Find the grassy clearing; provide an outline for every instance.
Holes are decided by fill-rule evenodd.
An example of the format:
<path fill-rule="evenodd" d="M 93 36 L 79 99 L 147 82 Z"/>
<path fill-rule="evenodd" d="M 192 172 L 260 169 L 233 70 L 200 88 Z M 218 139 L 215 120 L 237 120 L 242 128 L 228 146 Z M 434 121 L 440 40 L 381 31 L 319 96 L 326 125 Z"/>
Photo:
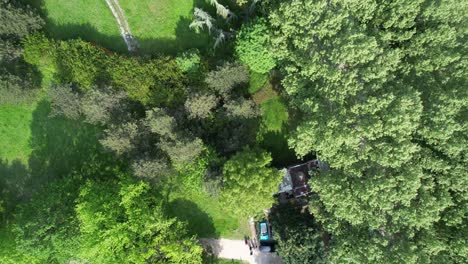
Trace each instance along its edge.
<path fill-rule="evenodd" d="M 206 2 L 198 0 L 120 0 L 120 5 L 124 11 L 131 30 L 141 47 L 141 53 L 166 53 L 173 54 L 191 48 L 205 48 L 209 46 L 210 36 L 206 33 L 197 34 L 188 27 L 192 20 L 194 6 L 205 6 Z M 55 38 L 60 39 L 82 38 L 87 41 L 96 43 L 102 46 L 121 53 L 127 53 L 127 48 L 122 38 L 116 21 L 104 0 L 23 0 L 40 9 L 46 19 L 46 31 Z"/>
<path fill-rule="evenodd" d="M 257 105 L 260 105 L 265 102 L 271 99 L 278 97 L 278 96 L 277 92 L 273 90 L 273 88 L 271 84 L 268 84 L 263 87 L 263 88 L 252 95 L 252 98 Z"/>
<path fill-rule="evenodd" d="M 271 84 L 258 91 L 253 95 L 253 99 L 260 107 L 262 118 L 262 124 L 261 129 L 259 132 L 258 142 L 260 146 L 271 153 L 273 160 L 272 165 L 278 167 L 285 167 L 298 161 L 294 151 L 289 148 L 287 140 L 288 136 L 287 122 L 289 118 L 289 114 L 286 106 L 284 102 L 272 88 Z"/>
<path fill-rule="evenodd" d="M 294 163 L 298 160 L 293 150 L 289 148 L 287 141 L 288 133 L 286 126 L 289 116 L 287 109 L 280 97 L 275 97 L 264 102 L 260 106 L 262 117 L 262 124 L 260 145 L 272 154 L 273 161 L 273 165 L 279 167 L 286 166 Z"/>
<path fill-rule="evenodd" d="M 211 197 L 204 192 L 196 192 L 188 190 L 179 190 L 174 192 L 170 193 L 168 211 L 169 215 L 176 217 L 188 223 L 188 230 L 191 235 L 196 235 L 199 237 L 218 237 L 240 239 L 249 234 L 248 219 L 239 219 L 227 208 L 223 207 L 216 198 Z"/>
<path fill-rule="evenodd" d="M 207 3 L 197 0 L 120 0 L 119 2 L 124 10 L 132 32 L 141 46 L 142 52 L 149 53 L 161 52 L 174 53 L 191 48 L 202 48 L 206 46 L 208 41 L 208 34 L 197 34 L 188 28 L 192 20 L 194 6 L 204 5 Z"/>
<path fill-rule="evenodd" d="M 87 41 L 96 43 L 113 50 L 126 53 L 127 49 L 121 35 L 116 21 L 104 0 L 43 0 L 37 1 L 27 0 L 34 6 L 40 9 L 46 19 L 46 31 L 52 36 L 59 39 L 81 38 Z"/>
<path fill-rule="evenodd" d="M 268 131 L 273 131 L 280 132 L 284 124 L 286 124 L 289 117 L 288 111 L 285 105 L 282 101 L 280 97 L 276 97 L 263 102 L 260 106 L 262 118 L 263 123 Z"/>
<path fill-rule="evenodd" d="M 11 162 L 12 161 L 17 159 L 21 161 L 22 163 L 27 164 L 28 158 L 32 151 L 29 142 L 31 138 L 31 126 L 33 115 L 34 105 L 28 106 L 19 105 L 17 106 L 6 105 L 4 106 L 0 106 L 0 159 L 5 159 Z"/>

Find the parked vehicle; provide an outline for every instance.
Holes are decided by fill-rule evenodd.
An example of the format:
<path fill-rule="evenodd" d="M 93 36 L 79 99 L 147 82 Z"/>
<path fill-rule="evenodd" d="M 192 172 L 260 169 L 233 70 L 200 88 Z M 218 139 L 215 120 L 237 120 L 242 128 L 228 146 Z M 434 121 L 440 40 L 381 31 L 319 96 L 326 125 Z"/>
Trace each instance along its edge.
<path fill-rule="evenodd" d="M 269 229 L 268 222 L 264 220 L 265 221 L 260 222 L 259 225 L 259 231 L 260 233 L 259 240 L 262 241 L 270 240 L 271 238 L 270 232 Z"/>

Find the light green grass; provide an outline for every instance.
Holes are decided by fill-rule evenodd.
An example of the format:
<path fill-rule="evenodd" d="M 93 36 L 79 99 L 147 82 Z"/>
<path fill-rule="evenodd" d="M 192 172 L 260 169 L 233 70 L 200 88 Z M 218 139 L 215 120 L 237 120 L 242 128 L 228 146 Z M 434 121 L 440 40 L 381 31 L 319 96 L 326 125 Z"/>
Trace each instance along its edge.
<path fill-rule="evenodd" d="M 248 219 L 241 219 L 235 216 L 230 209 L 225 207 L 215 198 L 211 197 L 202 191 L 198 192 L 183 190 L 171 192 L 169 200 L 168 213 L 188 223 L 188 230 L 191 235 L 196 235 L 199 237 L 218 237 L 240 239 L 249 234 Z"/>
<path fill-rule="evenodd" d="M 283 102 L 282 102 L 280 97 L 275 97 L 264 102 L 260 105 L 263 123 L 268 131 L 274 131 L 279 132 L 287 121 L 289 117 L 287 109 Z"/>
<path fill-rule="evenodd" d="M 36 1 L 28 0 L 32 5 L 40 8 L 46 19 L 46 31 L 52 36 L 59 39 L 81 38 L 87 41 L 96 43 L 113 50 L 122 52 L 126 52 L 127 49 L 119 31 L 118 25 L 109 8 L 104 0 L 46 0 Z"/>
<path fill-rule="evenodd" d="M 32 150 L 29 144 L 31 136 L 31 124 L 33 117 L 34 106 L 26 106 L 18 105 L 20 106 L 13 105 L 15 106 L 6 105 L 8 106 L 0 106 L 0 159 L 5 159 L 11 162 L 12 161 L 18 159 L 26 165 L 29 156 Z"/>
<path fill-rule="evenodd" d="M 193 8 L 196 6 L 206 5 L 205 1 L 193 0 L 119 0 L 129 23 L 131 31 L 141 46 L 141 51 L 149 53 L 160 52 L 173 53 L 178 52 L 192 48 L 202 48 L 206 47 L 209 37 L 205 34 L 197 34 L 189 28 L 193 15 Z"/>
<path fill-rule="evenodd" d="M 193 8 L 208 5 L 204 0 L 120 0 L 119 2 L 125 14 L 132 32 L 141 46 L 140 53 L 165 53 L 174 54 L 192 48 L 211 48 L 209 43 L 211 37 L 205 32 L 197 34 L 189 28 L 193 15 Z M 127 53 L 127 48 L 122 38 L 116 21 L 104 0 L 23 0 L 40 9 L 46 19 L 46 31 L 53 37 L 60 39 L 82 38 L 87 41 L 96 43 L 106 48 L 123 53 Z"/>

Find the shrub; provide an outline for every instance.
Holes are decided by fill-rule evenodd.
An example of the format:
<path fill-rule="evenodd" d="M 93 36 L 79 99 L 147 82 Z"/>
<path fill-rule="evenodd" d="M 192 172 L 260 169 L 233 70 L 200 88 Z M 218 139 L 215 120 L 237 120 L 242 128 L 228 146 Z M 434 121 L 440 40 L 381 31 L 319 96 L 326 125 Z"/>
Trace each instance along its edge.
<path fill-rule="evenodd" d="M 54 54 L 53 52 L 55 49 L 55 43 L 46 38 L 43 34 L 34 34 L 22 40 L 23 47 L 23 52 L 24 60 L 30 64 L 37 65 L 41 64 L 43 57 Z M 48 56 L 50 57 L 56 57 L 55 56 Z"/>
<path fill-rule="evenodd" d="M 103 51 L 89 43 L 79 40 L 73 40 L 69 41 L 63 41 L 59 43 L 58 50 L 58 64 L 62 81 L 66 82 L 70 82 L 78 84 L 81 90 L 86 91 L 90 89 L 93 84 L 98 80 L 103 73 L 106 65 L 106 55 Z"/>
<path fill-rule="evenodd" d="M 107 70 L 113 86 L 120 87 L 126 91 L 131 99 L 140 101 L 144 103 L 148 103 L 150 98 L 149 94 L 150 92 L 150 88 L 154 83 L 154 77 L 151 73 L 151 69 L 145 65 L 137 58 L 126 58 L 122 56 L 115 56 L 112 60 L 110 66 Z"/>
<path fill-rule="evenodd" d="M 257 19 L 255 21 L 245 24 L 240 31 L 237 36 L 236 44 L 235 48 L 237 55 L 241 61 L 249 66 L 251 70 L 260 73 L 267 73 L 276 66 L 276 60 L 268 47 L 269 43 L 269 40 L 266 23 L 263 19 Z"/>
<path fill-rule="evenodd" d="M 267 82 L 269 78 L 268 74 L 264 74 L 252 71 L 251 70 L 249 84 L 249 88 L 248 90 L 250 94 L 253 94 L 262 89 Z"/>
<path fill-rule="evenodd" d="M 181 71 L 186 73 L 193 72 L 197 71 L 200 63 L 200 58 L 199 51 L 196 49 L 191 49 L 191 50 L 184 52 L 179 56 L 175 59 Z"/>

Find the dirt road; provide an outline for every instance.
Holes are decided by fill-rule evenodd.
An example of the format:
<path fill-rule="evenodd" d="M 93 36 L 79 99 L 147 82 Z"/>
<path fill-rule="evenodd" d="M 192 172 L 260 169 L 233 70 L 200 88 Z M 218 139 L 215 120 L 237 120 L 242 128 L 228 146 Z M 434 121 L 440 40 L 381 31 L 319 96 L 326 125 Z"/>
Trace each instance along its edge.
<path fill-rule="evenodd" d="M 281 259 L 274 253 L 267 253 L 255 252 L 251 255 L 248 247 L 243 240 L 216 239 L 199 239 L 205 249 L 209 250 L 215 255 L 220 258 L 227 259 L 232 259 L 241 260 L 253 264 L 282 264 Z"/>
<path fill-rule="evenodd" d="M 122 36 L 127 46 L 128 50 L 128 51 L 132 52 L 136 51 L 139 47 L 138 43 L 132 34 L 128 23 L 123 10 L 120 6 L 118 0 L 106 0 L 106 2 L 112 13 L 117 22 Z"/>

